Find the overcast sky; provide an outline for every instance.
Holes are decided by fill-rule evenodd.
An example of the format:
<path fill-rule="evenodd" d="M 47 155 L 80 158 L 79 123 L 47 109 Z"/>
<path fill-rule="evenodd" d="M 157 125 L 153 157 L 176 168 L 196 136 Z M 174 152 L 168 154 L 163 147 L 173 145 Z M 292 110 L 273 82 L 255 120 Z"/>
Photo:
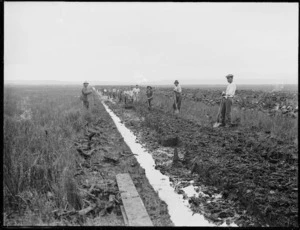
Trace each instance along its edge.
<path fill-rule="evenodd" d="M 213 83 L 226 84 L 225 74 L 231 73 L 235 76 L 234 81 L 239 84 L 248 83 L 260 84 L 271 83 L 298 83 L 298 3 L 138 3 L 66 2 L 4 2 L 4 73 L 5 80 L 24 80 L 105 81 L 126 81 L 133 84 L 140 83 L 168 81 L 172 84 L 176 78 L 183 84 L 191 80 L 198 83 L 207 84 Z"/>

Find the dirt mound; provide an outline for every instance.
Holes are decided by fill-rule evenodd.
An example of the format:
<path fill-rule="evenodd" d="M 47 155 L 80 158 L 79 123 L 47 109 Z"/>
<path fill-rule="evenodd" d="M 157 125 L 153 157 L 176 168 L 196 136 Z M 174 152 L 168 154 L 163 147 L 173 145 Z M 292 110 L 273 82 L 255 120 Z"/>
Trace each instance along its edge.
<path fill-rule="evenodd" d="M 161 136 L 158 141 L 158 143 L 165 147 L 172 147 L 177 146 L 179 142 L 179 138 L 176 136 L 169 135 L 167 136 Z"/>
<path fill-rule="evenodd" d="M 293 94 L 289 92 L 276 91 L 274 92 L 268 92 L 248 90 L 237 90 L 234 100 L 234 105 L 243 109 L 254 109 L 262 111 L 270 114 L 271 115 L 281 115 L 296 118 L 298 111 L 298 94 L 296 93 Z M 187 92 L 183 96 L 185 99 L 202 102 L 207 105 L 213 106 L 214 105 L 219 105 L 221 101 L 220 92 L 219 90 L 215 90 L 203 89 L 199 90 L 191 89 L 186 89 Z"/>

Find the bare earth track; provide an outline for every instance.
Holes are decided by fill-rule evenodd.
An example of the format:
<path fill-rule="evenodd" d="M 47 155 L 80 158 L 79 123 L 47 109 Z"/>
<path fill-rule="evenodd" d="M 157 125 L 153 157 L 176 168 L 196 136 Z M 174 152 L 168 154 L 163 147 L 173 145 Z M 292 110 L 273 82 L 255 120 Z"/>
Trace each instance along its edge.
<path fill-rule="evenodd" d="M 170 220 L 166 204 L 159 199 L 157 194 L 153 189 L 146 178 L 144 170 L 139 165 L 131 151 L 116 128 L 112 120 L 101 103 L 98 100 L 96 110 L 99 118 L 96 121 L 89 123 L 84 136 L 76 141 L 75 144 L 77 147 L 78 154 L 82 156 L 80 161 L 77 166 L 76 180 L 81 188 L 82 194 L 86 201 L 86 207 L 90 206 L 95 207 L 91 212 L 86 215 L 87 219 L 81 224 L 90 226 L 105 225 L 125 225 L 120 208 L 122 202 L 116 181 L 116 175 L 120 173 L 129 173 L 151 219 L 154 226 L 172 226 L 173 224 Z"/>

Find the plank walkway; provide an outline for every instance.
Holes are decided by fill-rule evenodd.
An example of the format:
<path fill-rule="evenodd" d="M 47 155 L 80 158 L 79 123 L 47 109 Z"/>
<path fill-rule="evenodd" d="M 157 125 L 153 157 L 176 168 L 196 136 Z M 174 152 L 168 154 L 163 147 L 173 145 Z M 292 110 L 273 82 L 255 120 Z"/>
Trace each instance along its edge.
<path fill-rule="evenodd" d="M 116 177 L 124 208 L 126 214 L 126 218 L 128 221 L 128 225 L 131 226 L 153 226 L 153 224 L 147 212 L 141 199 L 129 174 L 127 173 L 123 173 L 125 174 L 120 174 L 116 175 Z"/>

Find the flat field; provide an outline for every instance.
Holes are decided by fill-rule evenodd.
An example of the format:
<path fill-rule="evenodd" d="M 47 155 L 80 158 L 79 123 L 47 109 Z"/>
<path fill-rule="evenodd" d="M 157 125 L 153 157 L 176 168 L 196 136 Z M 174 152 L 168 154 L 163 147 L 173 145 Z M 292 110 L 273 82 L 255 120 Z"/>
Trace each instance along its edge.
<path fill-rule="evenodd" d="M 272 87 L 256 89 L 238 89 L 233 108 L 233 121 L 236 127 L 212 129 L 219 107 L 221 91 L 225 89 L 221 87 L 183 88 L 183 97 L 181 113 L 175 117 L 172 110 L 172 87 L 155 87 L 154 92 L 153 109 L 148 111 L 144 87 L 142 88 L 140 101 L 134 104 L 134 109 L 129 110 L 116 98 L 113 103 L 106 102 L 124 122 L 128 128 L 132 129 L 149 150 L 162 147 L 169 137 L 178 140 L 170 149 L 177 148 L 181 157 L 178 164 L 165 164 L 157 161 L 157 168 L 174 180 L 175 176 L 187 177 L 194 180 L 198 183 L 218 190 L 226 201 L 227 206 L 209 202 L 201 197 L 188 198 L 194 212 L 203 213 L 212 221 L 223 221 L 231 215 L 230 206 L 237 206 L 246 212 L 234 217 L 234 221 L 240 226 L 284 226 L 298 227 L 298 93 L 295 89 L 272 91 Z M 81 87 L 61 86 L 4 86 L 4 152 L 3 157 L 4 179 L 3 183 L 4 199 L 4 225 L 14 226 L 51 225 L 124 225 L 119 207 L 120 199 L 115 179 L 117 173 L 130 172 L 136 187 L 155 226 L 172 226 L 166 205 L 149 184 L 143 171 L 120 135 L 97 97 L 90 96 L 90 112 L 84 111 L 79 98 Z M 95 86 L 96 89 L 112 88 L 129 89 L 125 86 Z M 136 122 L 135 117 L 144 118 L 140 122 Z M 120 152 L 130 154 L 124 157 Z M 183 192 L 177 187 L 178 194 Z M 110 201 L 114 195 L 115 202 Z M 90 212 L 84 213 L 90 208 Z"/>

